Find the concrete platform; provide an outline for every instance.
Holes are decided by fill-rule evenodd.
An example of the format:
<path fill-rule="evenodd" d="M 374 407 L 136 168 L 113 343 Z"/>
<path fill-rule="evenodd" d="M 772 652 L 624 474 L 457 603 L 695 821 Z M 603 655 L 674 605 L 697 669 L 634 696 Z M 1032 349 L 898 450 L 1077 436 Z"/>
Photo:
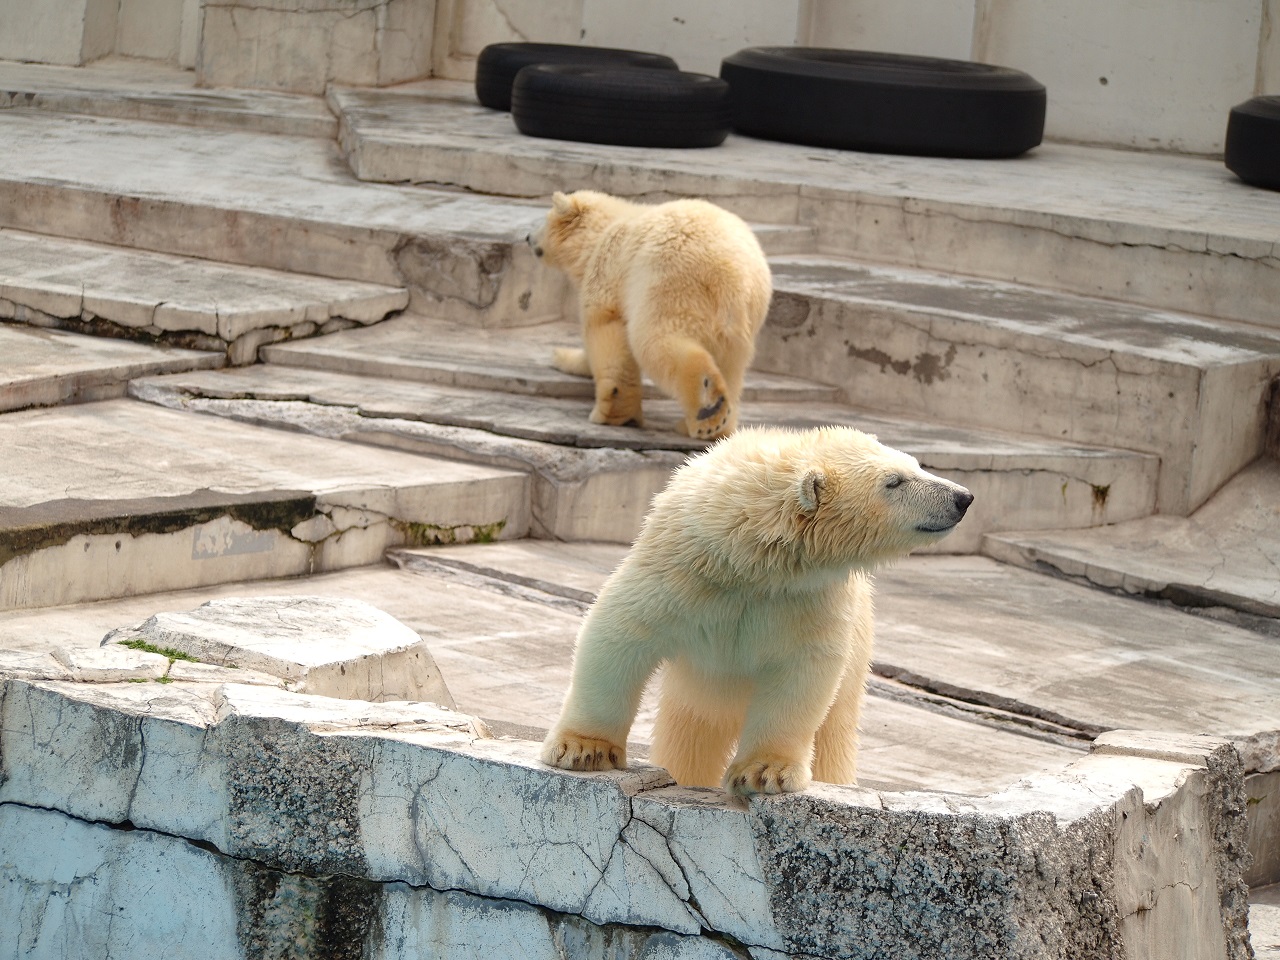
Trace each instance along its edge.
<path fill-rule="evenodd" d="M 408 290 L 357 281 L 329 279 L 74 241 L 11 230 L 0 230 L 0 261 L 5 265 L 0 281 L 0 316 L 48 326 L 63 326 L 90 332 L 168 341 L 226 351 L 230 363 L 254 363 L 260 344 L 361 324 L 375 323 L 407 306 Z"/>
<path fill-rule="evenodd" d="M 976 161 L 866 154 L 766 142 L 732 135 L 721 148 L 699 150 L 652 150 L 553 141 L 519 136 L 508 115 L 458 101 L 456 87 L 448 84 L 437 98 L 430 82 L 386 90 L 330 90 L 329 101 L 340 120 L 340 143 L 358 177 L 372 181 L 446 184 L 505 195 L 543 196 L 554 190 L 587 186 L 629 196 L 705 195 L 752 220 L 815 225 L 820 250 L 864 259 L 1008 280 L 1274 326 L 1280 325 L 1280 280 L 1274 224 L 1280 220 L 1280 195 L 1240 184 L 1217 160 L 1046 143 L 1014 161 Z"/>
<path fill-rule="evenodd" d="M 166 410 L 126 399 L 0 415 L 0 449 L 6 450 L 8 480 L 0 494 L 0 609 L 42 606 L 238 580 L 310 573 L 373 562 L 390 545 L 525 536 L 529 522 L 528 478 L 510 471 L 383 451 Z"/>
<path fill-rule="evenodd" d="M 337 121 L 319 98 L 267 90 L 204 89 L 196 87 L 195 73 L 160 62 L 109 57 L 77 68 L 0 60 L 0 109 L 27 108 L 130 120 L 141 120 L 331 139 L 336 135 Z"/>
<path fill-rule="evenodd" d="M 492 580 L 468 581 L 463 567 L 454 576 L 427 565 L 415 571 L 411 565 L 403 570 L 369 567 L 293 580 L 258 581 L 121 600 L 37 610 L 0 612 L 0 651 L 0 673 L 34 679 L 70 679 L 65 657 L 47 659 L 54 651 L 95 649 L 106 633 L 163 612 L 180 613 L 217 597 L 310 596 L 358 600 L 384 610 L 423 637 L 459 710 L 485 718 L 494 730 L 539 739 L 556 718 L 568 683 L 573 647 L 582 611 L 580 606 L 558 607 L 535 588 L 516 596 L 494 588 Z M 1004 788 L 1021 777 L 1056 770 L 1081 757 L 1088 744 L 1039 736 L 1013 724 L 973 722 L 924 697 L 913 700 L 888 687 L 873 691 L 864 726 L 862 783 L 878 789 L 927 789 L 980 795 Z M 618 547 L 537 545 L 522 557 L 552 564 L 542 571 L 558 580 L 572 577 L 573 566 L 582 573 L 624 552 Z M 642 759 L 650 736 L 655 705 L 648 697 L 632 736 Z"/>
<path fill-rule="evenodd" d="M 495 465 L 510 465 L 513 454 L 547 484 L 545 505 L 557 502 L 558 523 L 543 527 L 560 539 L 633 540 L 651 497 L 661 489 L 678 458 L 653 459 L 657 450 L 689 452 L 706 446 L 674 432 L 680 413 L 674 400 L 646 400 L 646 429 L 599 426 L 589 422 L 590 399 L 525 396 L 265 364 L 236 370 L 142 379 L 131 386 L 133 396 L 177 409 L 194 409 L 252 421 L 437 453 L 443 437 L 423 424 L 473 431 L 468 437 L 450 436 L 450 455 Z M 847 424 L 876 434 L 883 441 L 916 455 L 925 467 L 968 486 L 977 498 L 964 523 L 935 549 L 950 552 L 976 552 L 986 531 L 1072 524 L 1089 527 L 1112 518 L 1147 516 L 1154 510 L 1158 461 L 1152 456 L 993 431 L 953 427 L 869 413 L 855 408 L 805 399 L 793 402 L 755 401 L 744 404 L 744 424 L 808 427 L 828 423 Z M 564 462 L 556 466 L 554 449 L 518 450 L 493 444 L 493 434 L 555 446 L 564 451 Z M 569 450 L 594 447 L 602 455 L 589 460 Z M 494 375 L 522 377 L 534 363 Z M 805 397 L 808 390 L 794 383 L 795 396 Z M 626 459 L 616 455 L 630 450 L 638 455 Z"/>
<path fill-rule="evenodd" d="M 120 397 L 125 395 L 130 379 L 147 375 L 221 366 L 225 359 L 218 353 L 140 344 L 0 322 L 0 357 L 5 358 L 0 370 L 0 412 Z"/>
<path fill-rule="evenodd" d="M 892 413 L 1151 452 L 1161 456 L 1159 512 L 1185 516 L 1264 449 L 1270 382 L 1280 374 L 1280 330 L 1189 316 L 1113 302 L 921 271 L 869 267 L 833 257 L 773 258 L 775 301 L 760 341 L 758 365 L 841 386 L 852 403 Z"/>
<path fill-rule="evenodd" d="M 1155 516 L 1087 531 L 992 535 L 984 543 L 983 551 L 996 559 L 1032 569 L 1046 570 L 1118 592 L 1166 600 L 1189 607 L 1221 607 L 1267 618 L 1280 618 L 1280 461 L 1264 457 L 1237 475 L 1189 518 Z"/>

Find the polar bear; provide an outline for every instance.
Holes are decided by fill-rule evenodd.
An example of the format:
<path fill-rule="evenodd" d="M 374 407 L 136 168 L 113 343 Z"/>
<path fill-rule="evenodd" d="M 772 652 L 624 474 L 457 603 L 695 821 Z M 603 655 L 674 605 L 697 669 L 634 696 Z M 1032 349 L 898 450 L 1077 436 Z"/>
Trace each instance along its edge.
<path fill-rule="evenodd" d="M 854 780 L 859 714 L 872 654 L 873 624 L 871 570 L 941 538 L 961 520 L 974 497 L 964 487 L 924 471 L 915 459 L 849 427 L 825 427 L 804 431 L 746 428 L 684 464 L 656 498 L 630 554 L 606 582 L 579 632 L 569 690 L 560 717 L 544 742 L 541 757 L 547 764 L 576 771 L 626 767 L 626 739 L 645 685 L 660 664 L 665 664 L 650 759 L 684 785 L 722 786 L 741 795 L 802 790 L 814 779 L 845 784 Z"/>
<path fill-rule="evenodd" d="M 589 420 L 610 425 L 642 424 L 642 372 L 681 403 L 684 419 L 681 428 L 692 437 L 710 439 L 731 433 L 736 427 L 744 375 L 754 355 L 755 337 L 766 316 L 772 292 L 770 269 L 755 235 L 740 218 L 704 200 L 684 199 L 653 205 L 638 204 L 588 189 L 567 194 L 557 192 L 544 222 L 528 239 L 536 255 L 568 275 L 579 291 L 584 349 L 558 349 L 552 364 L 570 374 L 595 377 L 595 403 Z"/>

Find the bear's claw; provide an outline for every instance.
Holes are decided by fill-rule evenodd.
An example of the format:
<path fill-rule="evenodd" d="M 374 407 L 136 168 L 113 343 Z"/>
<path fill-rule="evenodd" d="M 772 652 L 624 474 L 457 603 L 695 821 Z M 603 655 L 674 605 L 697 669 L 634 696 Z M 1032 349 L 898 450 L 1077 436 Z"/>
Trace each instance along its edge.
<path fill-rule="evenodd" d="M 805 789 L 812 781 L 810 773 L 803 765 L 776 758 L 761 759 L 750 758 L 732 763 L 724 775 L 724 788 L 731 793 L 743 796 L 797 792 Z"/>
<path fill-rule="evenodd" d="M 626 769 L 627 763 L 625 747 L 621 747 L 608 740 L 565 733 L 549 738 L 544 744 L 541 758 L 544 763 L 562 769 L 580 771 L 600 771 L 614 769 Z"/>

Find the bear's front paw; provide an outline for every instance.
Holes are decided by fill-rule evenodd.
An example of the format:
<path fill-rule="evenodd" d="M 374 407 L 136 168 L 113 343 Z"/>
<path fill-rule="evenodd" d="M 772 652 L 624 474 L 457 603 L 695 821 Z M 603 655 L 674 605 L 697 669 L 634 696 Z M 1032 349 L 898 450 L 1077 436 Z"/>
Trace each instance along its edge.
<path fill-rule="evenodd" d="M 605 739 L 580 736 L 572 733 L 552 733 L 544 743 L 541 758 L 545 764 L 563 769 L 579 771 L 598 771 L 627 768 L 626 748 Z"/>
<path fill-rule="evenodd" d="M 695 415 L 686 419 L 686 428 L 689 436 L 700 439 L 715 439 L 728 431 L 732 410 L 723 382 L 719 376 L 703 376 L 700 392 L 698 392 L 698 407 Z"/>
<path fill-rule="evenodd" d="M 802 791 L 813 781 L 810 772 L 806 765 L 776 756 L 756 756 L 736 761 L 729 767 L 724 776 L 724 788 L 731 793 L 746 796 L 757 794 L 776 794 Z"/>

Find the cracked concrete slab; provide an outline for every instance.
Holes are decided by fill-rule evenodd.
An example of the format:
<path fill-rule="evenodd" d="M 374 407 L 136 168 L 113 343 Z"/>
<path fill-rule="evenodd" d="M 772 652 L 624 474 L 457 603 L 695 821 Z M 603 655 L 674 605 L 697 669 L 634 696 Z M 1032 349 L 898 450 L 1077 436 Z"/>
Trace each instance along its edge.
<path fill-rule="evenodd" d="M 5 414 L 0 420 L 0 447 L 6 451 L 9 479 L 0 496 L 0 608 L 55 604 L 251 578 L 301 574 L 373 562 L 390 545 L 524 536 L 529 524 L 528 478 L 511 471 L 346 444 L 166 410 L 124 399 L 98 403 Z"/>
<path fill-rule="evenodd" d="M 372 605 L 360 600 L 304 596 L 233 597 L 210 600 L 190 611 L 154 614 L 135 626 L 117 628 L 104 636 L 99 654 L 136 648 L 161 650 L 170 657 L 177 651 L 206 665 L 234 670 L 244 669 L 280 678 L 291 691 L 345 699 L 369 701 L 426 701 L 454 710 L 454 701 L 426 644 L 418 634 Z M 202 679 L 198 675 L 184 675 L 184 679 Z"/>
<path fill-rule="evenodd" d="M 289 873 L 292 883 L 323 885 L 337 873 L 359 883 L 363 912 L 379 916 L 384 884 L 410 885 L 430 899 L 438 892 L 511 904 L 570 914 L 617 938 L 662 933 L 821 958 L 844 956 L 871 931 L 881 946 L 927 946 L 939 955 L 1071 958 L 1143 952 L 1161 956 L 1193 934 L 1231 960 L 1249 956 L 1237 813 L 1242 804 L 1238 760 L 1221 739 L 1165 736 L 1154 753 L 1150 737 L 1113 736 L 1107 750 L 975 798 L 826 786 L 795 796 L 735 802 L 714 791 L 680 790 L 654 767 L 591 775 L 552 770 L 535 761 L 536 744 L 477 737 L 467 717 L 404 703 L 394 709 L 241 686 L 82 685 L 10 680 L 0 687 L 6 779 L 0 786 L 1 837 L 25 840 L 42 828 L 70 851 L 62 876 L 108 879 L 107 863 L 127 875 L 136 849 L 121 849 L 120 840 L 140 834 L 145 845 L 177 837 L 198 855 L 235 861 L 186 865 L 204 877 L 211 866 Z M 215 909 L 240 918 L 236 934 L 263 934 L 294 917 L 323 915 L 306 895 L 276 904 L 278 887 L 224 880 Z M 44 874 L 26 855 L 2 917 L 24 918 Z M 76 915 L 96 904 L 92 882 L 58 908 Z M 43 944 L 38 923 L 4 931 Z M 1140 870 L 1129 855 L 1135 843 L 1151 852 Z"/>
<path fill-rule="evenodd" d="M 148 345 L 0 322 L 0 355 L 5 358 L 0 371 L 0 412 L 43 406 L 99 400 L 125 396 L 130 379 L 154 374 L 220 366 L 224 361 L 222 354 L 209 351 L 195 351 L 161 345 Z"/>
<path fill-rule="evenodd" d="M 281 366 L 274 363 L 231 371 L 141 379 L 130 387 L 133 396 L 170 407 L 204 412 L 430 452 L 449 441 L 451 454 L 503 466 L 514 456 L 535 472 L 543 498 L 535 506 L 543 527 L 559 539 L 633 540 L 648 504 L 684 456 L 707 445 L 674 432 L 681 414 L 674 400 L 646 400 L 646 429 L 601 426 L 589 423 L 590 399 L 522 395 Z M 797 399 L 749 399 L 743 403 L 743 424 L 804 428 L 826 423 L 846 424 L 877 434 L 882 441 L 916 455 L 927 469 L 942 473 L 972 489 L 977 499 L 964 524 L 935 549 L 948 552 L 976 552 L 984 531 L 1091 524 L 1147 515 L 1154 509 L 1158 460 L 1148 455 L 980 429 L 966 429 L 877 414 L 814 399 L 824 395 L 825 387 L 764 375 L 757 380 L 756 395 Z M 532 360 L 493 375 L 535 380 L 547 374 Z M 494 443 L 493 434 L 514 438 L 510 444 Z M 437 436 L 443 430 L 468 431 L 467 435 Z"/>
<path fill-rule="evenodd" d="M 1188 607 L 1221 607 L 1267 618 L 1280 618 L 1280 462 L 1264 456 L 1232 479 L 1189 518 L 1154 516 L 1085 531 L 992 535 L 984 544 L 983 552 L 1001 561 L 1056 573 L 1120 592 L 1163 599 Z"/>
<path fill-rule="evenodd" d="M 1161 456 L 1159 511 L 1184 516 L 1263 450 L 1266 430 L 1266 399 L 1270 382 L 1280 375 L 1280 331 L 996 283 L 897 268 L 869 267 L 831 257 L 774 258 L 775 299 L 759 345 L 760 363 L 842 387 L 851 403 L 945 423 L 961 419 L 967 424 L 1150 452 Z"/>
<path fill-rule="evenodd" d="M 232 362 L 254 363 L 259 343 L 377 322 L 408 305 L 406 289 L 349 280 L 338 280 L 147 252 L 0 229 L 0 258 L 6 266 L 0 281 L 0 315 L 39 324 L 154 338 L 226 350 Z"/>
<path fill-rule="evenodd" d="M 336 134 L 338 122 L 320 98 L 260 89 L 197 88 L 195 72 L 164 63 L 137 59 L 106 58 L 77 68 L 0 60 L 0 109 L 23 108 L 133 120 L 140 120 L 332 139 Z"/>
<path fill-rule="evenodd" d="M 751 219 L 816 224 L 820 250 L 857 257 L 1018 281 L 1273 326 L 1280 322 L 1273 305 L 1280 299 L 1280 260 L 1273 223 L 1280 219 L 1280 197 L 1240 186 L 1217 160 L 1047 143 L 1016 161 L 968 161 L 858 153 L 758 141 L 733 135 L 717 150 L 645 150 L 543 140 L 519 136 L 507 115 L 462 102 L 450 86 L 436 95 L 430 82 L 389 90 L 331 89 L 328 100 L 340 119 L 339 139 L 356 175 L 370 181 L 442 183 L 488 192 L 537 197 L 567 186 L 587 186 L 629 196 L 704 195 Z"/>

